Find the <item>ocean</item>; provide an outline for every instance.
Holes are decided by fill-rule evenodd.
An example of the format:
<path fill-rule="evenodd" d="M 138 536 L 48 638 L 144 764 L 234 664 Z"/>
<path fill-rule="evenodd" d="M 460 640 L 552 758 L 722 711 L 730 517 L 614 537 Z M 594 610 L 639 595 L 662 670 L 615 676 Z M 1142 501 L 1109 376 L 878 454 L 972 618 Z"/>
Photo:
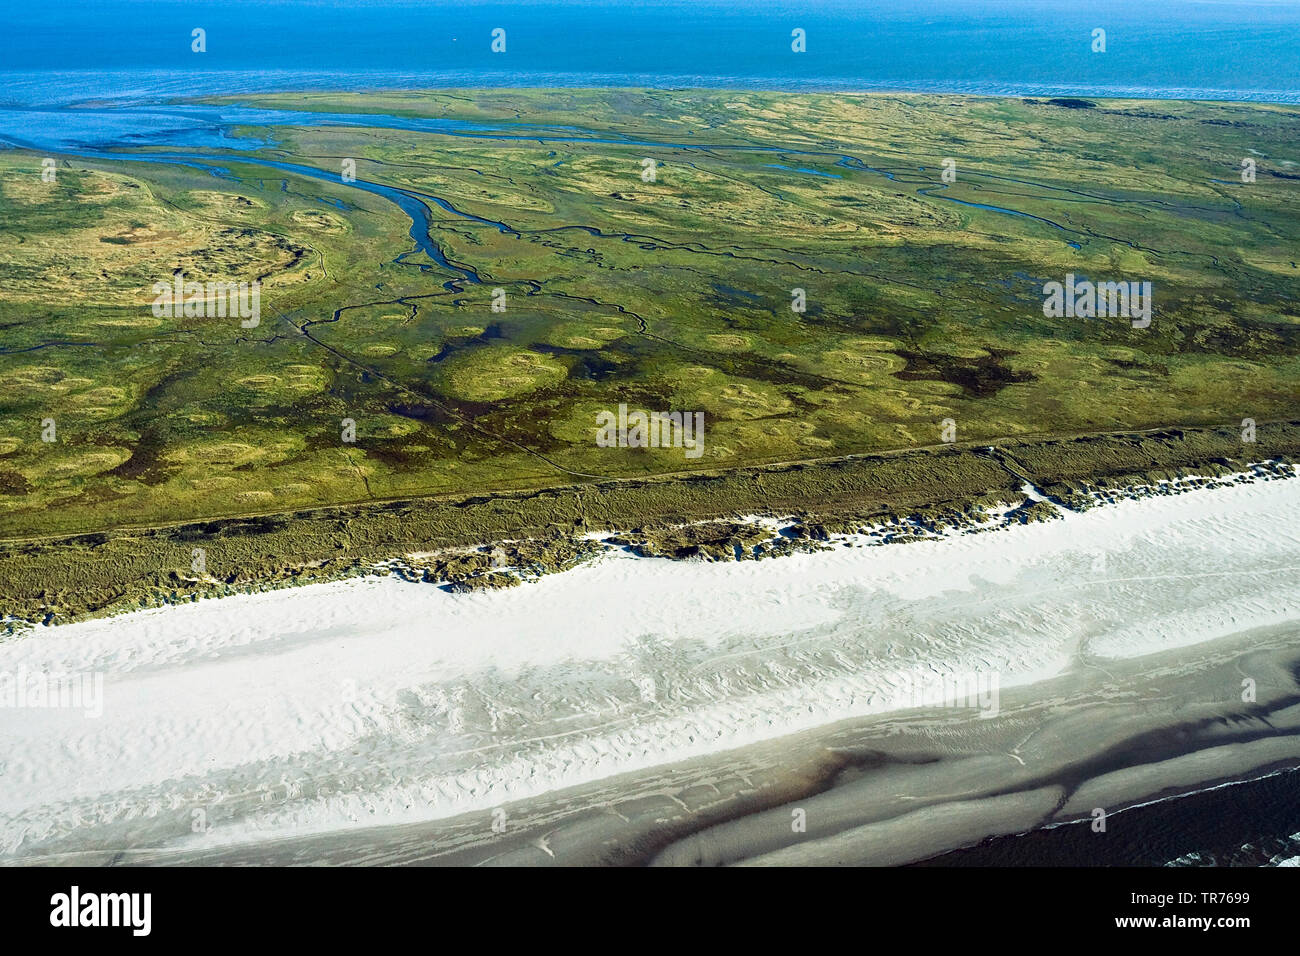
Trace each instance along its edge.
<path fill-rule="evenodd" d="M 620 86 L 923 91 L 1020 95 L 1095 95 L 1300 102 L 1300 4 L 1291 0 L 1169 0 L 1160 4 L 1113 0 L 949 0 L 943 3 L 828 0 L 803 4 L 781 0 L 649 0 L 636 4 L 606 0 L 516 0 L 512 3 L 434 0 L 155 2 L 151 0 L 73 0 L 57 4 L 24 4 L 0 3 L 0 106 L 64 105 L 86 100 L 153 101 L 166 97 L 279 89 L 516 86 Z M 1093 30 L 1105 30 L 1106 52 L 1093 52 Z M 206 51 L 191 52 L 194 29 L 203 29 Z M 795 29 L 805 30 L 806 52 L 792 51 Z M 492 52 L 492 33 L 504 29 L 505 52 Z"/>
<path fill-rule="evenodd" d="M 1089 822 L 1037 829 L 1024 834 L 991 838 L 974 847 L 953 851 L 916 866 L 1165 866 L 1169 867 L 1246 866 L 1300 866 L 1300 770 L 1291 769 L 1129 809 L 1113 816 L 1105 834 L 1094 833 Z"/>

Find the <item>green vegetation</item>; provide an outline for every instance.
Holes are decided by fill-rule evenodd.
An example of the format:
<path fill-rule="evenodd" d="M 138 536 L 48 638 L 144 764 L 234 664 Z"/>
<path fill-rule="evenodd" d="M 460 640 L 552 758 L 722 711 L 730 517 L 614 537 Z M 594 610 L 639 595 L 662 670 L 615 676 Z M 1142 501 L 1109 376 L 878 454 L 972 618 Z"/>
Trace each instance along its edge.
<path fill-rule="evenodd" d="M 830 533 L 859 531 L 865 526 L 898 525 L 895 541 L 911 540 L 908 530 L 970 526 L 991 506 L 1014 505 L 1025 522 L 1046 517 L 1021 491 L 1028 479 L 1068 507 L 1086 507 L 1089 492 L 1130 488 L 1186 475 L 1238 475 L 1253 461 L 1300 462 L 1300 423 L 1262 426 L 1253 445 L 1243 445 L 1236 429 L 1179 430 L 1032 441 L 842 458 L 829 461 L 700 473 L 686 478 L 627 479 L 532 491 L 372 504 L 12 544 L 0 550 L 0 578 L 12 595 L 7 613 L 18 620 L 63 622 L 101 613 L 372 573 L 377 566 L 391 567 L 410 579 L 489 588 L 519 583 L 498 568 L 516 568 L 528 575 L 559 571 L 601 550 L 588 537 L 592 531 L 617 532 L 610 541 L 649 556 L 739 558 L 738 547 L 757 558 L 815 546 Z M 775 541 L 746 522 L 711 518 L 763 514 L 799 516 L 790 536 Z M 204 569 L 194 570 L 194 549 L 204 552 Z"/>
<path fill-rule="evenodd" d="M 245 154 L 210 153 L 223 176 L 180 164 L 62 157 L 56 183 L 41 182 L 39 155 L 0 152 L 0 538 L 18 542 L 429 496 L 454 498 L 935 446 L 949 417 L 961 442 L 1292 420 L 1300 384 L 1298 110 L 1270 105 L 1103 101 L 1092 104 L 945 96 L 857 96 L 710 91 L 497 91 L 259 96 L 256 106 L 470 120 L 519 139 L 327 125 L 245 129 L 274 144 Z M 29 614 L 44 594 L 79 612 L 134 599 L 188 561 L 167 532 L 110 536 L 102 546 L 131 571 L 87 571 L 87 596 L 17 544 L 0 552 L 6 601 Z M 304 563 L 377 559 L 396 550 L 512 533 L 518 513 L 494 522 L 446 526 L 405 519 L 408 531 L 358 539 L 347 517 L 284 531 L 285 551 L 255 547 L 235 574 L 257 579 L 277 553 L 285 575 Z M 1143 330 L 1122 319 L 1044 318 L 1042 285 L 1067 275 L 1153 283 L 1155 320 Z M 680 448 L 597 448 L 594 415 L 618 407 L 705 412 L 704 456 L 686 460 Z M 180 271 L 189 281 L 262 281 L 262 324 L 249 330 L 232 318 L 154 316 L 151 287 Z M 427 211 L 444 265 L 416 247 L 411 220 L 393 201 L 336 179 L 346 158 L 355 159 L 358 180 L 404 189 Z M 1002 488 L 1006 472 L 983 475 L 917 500 L 961 499 Z M 734 502 L 710 493 L 701 509 L 637 499 L 646 514 L 725 514 Z M 336 176 L 327 181 L 253 162 L 288 161 Z M 1240 183 L 1242 158 L 1257 159 L 1257 181 Z M 807 311 L 791 311 L 793 289 L 806 290 Z M 943 159 L 956 160 L 956 182 L 941 180 Z M 41 441 L 44 419 L 57 423 L 57 442 Z M 343 419 L 355 421 L 356 443 L 342 441 Z M 642 180 L 644 158 L 656 160 L 655 182 Z M 493 311 L 493 289 L 505 290 L 506 311 Z"/>

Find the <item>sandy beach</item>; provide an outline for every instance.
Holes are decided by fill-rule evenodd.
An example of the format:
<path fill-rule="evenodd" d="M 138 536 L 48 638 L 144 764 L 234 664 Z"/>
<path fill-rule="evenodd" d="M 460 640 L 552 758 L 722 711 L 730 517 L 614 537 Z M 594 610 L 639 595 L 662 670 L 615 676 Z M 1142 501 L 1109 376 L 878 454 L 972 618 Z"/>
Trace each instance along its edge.
<path fill-rule="evenodd" d="M 0 645 L 0 672 L 102 676 L 102 709 L 0 708 L 0 859 L 11 862 L 797 863 L 907 863 L 1000 834 L 1105 812 L 1115 828 L 1131 804 L 1300 762 L 1300 536 L 1300 480 L 1259 481 L 1120 502 L 1040 523 L 885 547 L 845 537 L 823 552 L 734 564 L 651 560 L 620 553 L 503 593 L 454 594 L 393 578 L 365 578 L 149 611 L 31 632 Z"/>

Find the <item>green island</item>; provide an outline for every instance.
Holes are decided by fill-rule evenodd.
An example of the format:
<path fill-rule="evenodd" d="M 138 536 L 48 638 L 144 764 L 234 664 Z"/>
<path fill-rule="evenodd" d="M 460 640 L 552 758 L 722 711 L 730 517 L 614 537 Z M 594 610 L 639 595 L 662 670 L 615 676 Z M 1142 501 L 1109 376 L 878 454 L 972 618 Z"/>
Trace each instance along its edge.
<path fill-rule="evenodd" d="M 997 503 L 1022 508 L 1026 480 L 1066 501 L 1091 489 L 1293 460 L 1300 451 L 1300 198 L 1300 109 L 1264 104 L 639 90 L 489 90 L 242 96 L 241 106 L 303 112 L 300 122 L 235 127 L 252 149 L 140 149 L 58 157 L 56 182 L 41 179 L 41 153 L 0 151 L 0 619 L 14 626 L 370 571 L 391 558 L 422 580 L 501 582 L 493 542 L 511 541 L 504 564 L 555 569 L 582 558 L 590 531 L 618 532 L 643 553 L 720 558 L 755 554 L 754 530 L 720 519 L 763 512 L 803 516 L 794 540 L 885 519 L 949 523 Z M 689 458 L 680 447 L 600 447 L 596 417 L 619 408 L 704 413 L 703 453 Z M 1044 284 L 1068 279 L 1151 283 L 1152 320 L 1044 315 Z M 246 328 L 236 316 L 157 315 L 154 283 L 260 282 L 261 322 Z"/>

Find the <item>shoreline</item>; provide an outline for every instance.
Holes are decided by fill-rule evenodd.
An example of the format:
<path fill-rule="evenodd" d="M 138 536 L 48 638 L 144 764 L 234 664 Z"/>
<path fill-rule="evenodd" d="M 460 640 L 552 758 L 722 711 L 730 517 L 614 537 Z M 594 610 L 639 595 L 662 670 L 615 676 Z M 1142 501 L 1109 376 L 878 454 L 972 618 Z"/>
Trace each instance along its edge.
<path fill-rule="evenodd" d="M 1300 758 L 1259 767 L 1242 777 L 1205 781 L 1203 786 L 1187 789 L 1115 810 L 1113 815 L 1141 813 L 1149 810 L 1170 811 L 1187 809 L 1184 802 L 1212 801 L 1219 791 L 1235 788 L 1257 789 L 1262 785 L 1280 784 L 1290 791 L 1300 787 Z M 995 866 L 1018 865 L 1006 862 L 1001 854 L 1016 853 L 1014 843 L 1025 839 L 1049 841 L 1055 836 L 1054 832 L 1087 825 L 1088 821 L 1078 820 L 1053 824 L 1019 833 L 987 837 L 976 844 L 945 851 L 939 855 L 905 865 L 922 867 L 947 866 Z M 1163 866 L 1205 865 L 1198 862 L 1206 851 L 1203 847 L 1164 861 Z M 1122 858 L 1116 863 L 1065 861 L 1057 857 L 1052 865 L 1086 866 L 1095 865 L 1151 865 Z M 1286 840 L 1293 852 L 1300 849 L 1300 831 L 1280 837 L 1276 834 L 1265 834 L 1264 839 Z M 1300 857 L 1284 858 L 1278 852 L 1263 866 L 1295 866 Z M 1200 823 L 1196 816 L 1180 816 Z M 1249 834 L 1249 829 L 1242 825 L 1241 830 Z M 1237 849 L 1244 852 L 1249 845 Z M 1244 865 L 1229 861 L 1228 865 Z"/>
<path fill-rule="evenodd" d="M 129 95 L 106 98 L 101 96 L 17 104 L 7 101 L 0 108 L 83 108 L 128 101 L 135 105 L 170 105 L 194 99 L 274 93 L 381 93 L 515 88 L 522 89 L 610 89 L 777 92 L 857 96 L 923 95 L 992 98 L 1090 97 L 1099 99 L 1218 103 L 1254 103 L 1285 106 L 1300 105 L 1300 95 L 1286 89 L 1230 89 L 1188 86 L 1030 84 L 976 80 L 963 86 L 939 81 L 926 85 L 886 79 L 876 80 L 713 75 L 536 72 L 521 84 L 519 74 L 508 71 L 489 73 L 481 71 L 395 71 L 379 69 L 352 71 L 318 71 L 288 68 L 257 71 L 257 76 L 268 78 L 268 86 L 254 84 L 236 92 L 211 91 L 194 94 L 170 94 L 157 87 L 140 93 L 138 79 Z M 101 69 L 75 70 L 12 70 L 19 77 L 63 76 L 138 77 L 141 71 Z M 248 85 L 249 71 L 229 69 L 200 71 L 199 76 L 237 79 Z M 158 70 L 154 82 L 193 82 L 194 73 Z M 295 78 L 321 82 L 301 87 L 276 85 Z M 382 76 L 392 80 L 358 87 L 357 82 Z"/>
<path fill-rule="evenodd" d="M 428 821 L 286 835 L 241 843 L 67 851 L 0 859 L 0 865 L 669 865 L 844 865 L 897 866 L 1018 865 L 1012 861 L 980 862 L 993 848 L 1014 853 L 1013 842 L 1090 824 L 1092 814 L 1064 811 L 1062 796 L 1112 775 L 1129 781 L 1105 807 L 1107 832 L 1124 841 L 1143 841 L 1142 812 L 1285 775 L 1287 786 L 1300 787 L 1300 687 L 1286 671 L 1300 668 L 1294 626 L 1248 630 L 1212 642 L 1122 661 L 1111 687 L 1078 669 L 1006 692 L 1006 720 L 982 724 L 949 709 L 926 709 L 853 718 L 713 754 L 656 766 L 500 804 L 508 827 L 495 832 L 487 809 Z M 1150 667 L 1178 674 L 1178 699 L 1153 714 L 1117 699 Z M 1257 706 L 1244 710 L 1224 698 L 1220 679 L 1234 675 L 1244 660 L 1279 677 Z M 1250 740 L 1226 742 L 1204 727 L 1227 723 L 1248 724 Z M 1171 779 L 1168 767 L 1181 761 L 1198 762 L 1206 771 L 1194 781 Z M 1022 765 L 1007 761 L 1006 745 L 1020 739 Z M 808 830 L 796 834 L 789 825 L 794 811 L 803 810 Z M 1026 732 L 1043 738 L 1036 747 L 1024 747 Z M 1086 764 L 1097 769 L 1092 777 L 1077 770 Z M 1160 742 L 1142 753 L 1143 740 Z M 1062 865 L 1050 858 L 1032 865 Z"/>

